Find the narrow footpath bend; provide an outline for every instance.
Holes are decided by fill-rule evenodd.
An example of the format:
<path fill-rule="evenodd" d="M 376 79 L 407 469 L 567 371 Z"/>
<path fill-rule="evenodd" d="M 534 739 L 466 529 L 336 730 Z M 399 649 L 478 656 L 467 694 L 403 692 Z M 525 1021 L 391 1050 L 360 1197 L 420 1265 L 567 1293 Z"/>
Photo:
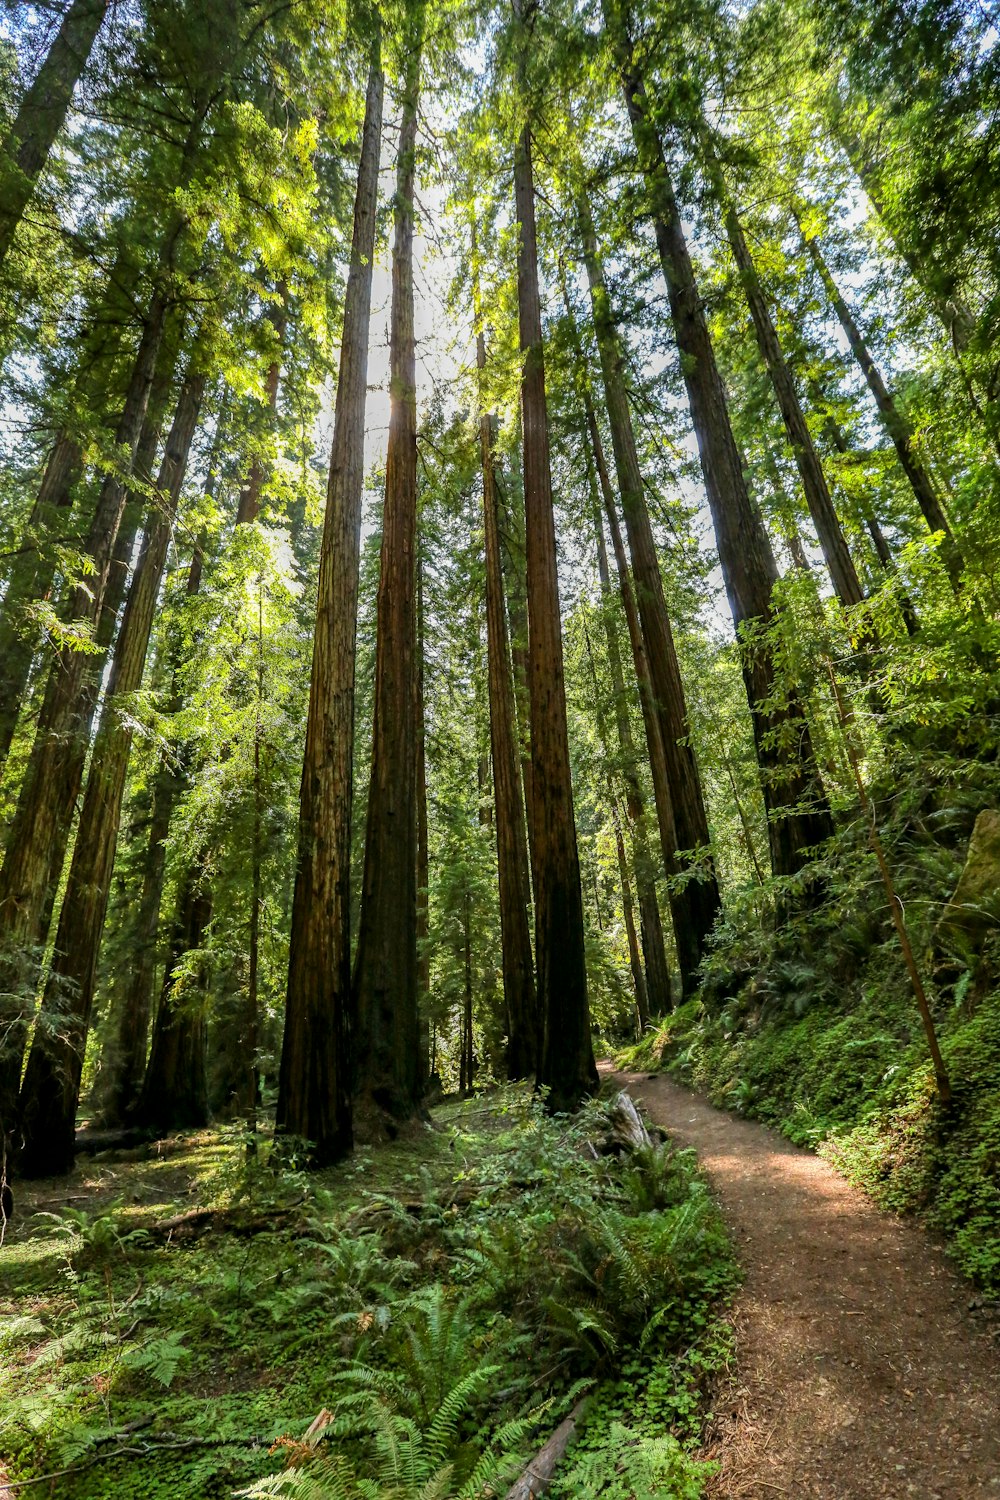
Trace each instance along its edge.
<path fill-rule="evenodd" d="M 1000 1353 L 966 1314 L 972 1292 L 921 1228 L 881 1212 L 823 1161 L 757 1124 L 726 1114 L 664 1076 L 605 1073 L 621 1082 L 680 1146 L 694 1148 L 734 1236 L 746 1279 L 734 1307 L 738 1357 L 733 1382 L 719 1396 L 712 1456 L 722 1465 L 711 1492 L 714 1500 L 767 1500 L 781 1494 L 800 1500 L 961 1500 L 1000 1498 Z"/>

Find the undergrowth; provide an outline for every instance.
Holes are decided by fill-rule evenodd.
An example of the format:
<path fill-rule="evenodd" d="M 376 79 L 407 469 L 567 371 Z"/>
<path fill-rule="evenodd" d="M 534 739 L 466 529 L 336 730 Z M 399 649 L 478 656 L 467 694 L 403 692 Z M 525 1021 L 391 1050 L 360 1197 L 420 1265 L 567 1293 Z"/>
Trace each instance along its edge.
<path fill-rule="evenodd" d="M 711 1380 L 728 1355 L 720 1311 L 735 1275 L 720 1218 L 687 1154 L 660 1144 L 623 1161 L 591 1152 L 607 1129 L 597 1103 L 572 1120 L 550 1119 L 530 1093 L 508 1088 L 493 1097 L 437 1111 L 434 1128 L 315 1176 L 245 1162 L 238 1136 L 213 1131 L 185 1144 L 185 1162 L 106 1163 L 81 1171 L 67 1193 L 86 1205 L 48 1203 L 7 1242 L 0 1270 L 0 1475 L 11 1482 L 51 1474 L 65 1500 L 233 1495 L 482 1497 L 497 1493 L 586 1390 L 591 1404 L 561 1495 L 699 1494 L 707 1467 L 694 1459 Z M 223 1215 L 196 1238 L 156 1227 L 193 1201 Z"/>
<path fill-rule="evenodd" d="M 768 934 L 736 919 L 721 931 L 699 992 L 620 1058 L 625 1066 L 646 1069 L 662 1066 L 721 1106 L 774 1126 L 796 1143 L 817 1150 L 888 1210 L 920 1213 L 945 1239 L 961 1270 L 990 1296 L 1000 1296 L 1000 937 L 989 938 L 976 954 L 941 951 L 934 928 L 960 873 L 978 794 L 959 807 L 934 788 L 922 792 L 919 807 L 900 806 L 882 829 L 910 932 L 931 996 L 935 1024 L 952 1086 L 953 1102 L 947 1109 L 938 1101 L 924 1033 L 877 874 L 856 830 L 847 829 L 826 866 L 828 901 Z"/>

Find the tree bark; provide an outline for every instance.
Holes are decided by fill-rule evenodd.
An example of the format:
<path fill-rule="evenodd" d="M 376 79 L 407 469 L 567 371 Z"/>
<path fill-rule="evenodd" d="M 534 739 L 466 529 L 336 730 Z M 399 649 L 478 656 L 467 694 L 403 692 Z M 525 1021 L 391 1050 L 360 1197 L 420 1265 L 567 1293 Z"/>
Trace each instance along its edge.
<path fill-rule="evenodd" d="M 527 839 L 529 887 L 534 841 L 532 806 L 533 778 L 530 738 L 530 698 L 528 686 L 528 629 L 524 540 L 524 492 L 518 444 L 511 452 L 509 485 L 498 467 L 493 470 L 500 532 L 502 568 L 512 663 L 515 713 Z"/>
<path fill-rule="evenodd" d="M 0 873 L 0 989 L 11 995 L 24 994 L 27 977 L 45 937 L 75 809 L 99 690 L 103 657 L 112 640 L 125 585 L 134 534 L 132 526 L 121 527 L 127 499 L 126 479 L 117 471 L 103 482 L 85 548 L 95 568 L 87 584 L 74 588 L 63 616 L 69 626 L 92 636 L 97 653 L 78 650 L 69 642 L 58 649 L 49 676 L 33 745 L 8 837 L 5 858 Z M 161 294 L 154 298 L 134 363 L 125 406 L 117 432 L 118 444 L 135 463 L 167 309 Z M 3 1001 L 16 1007 L 20 1017 L 7 1031 L 0 1066 L 0 1122 L 10 1122 L 18 1089 L 25 1036 L 24 1002 Z"/>
<path fill-rule="evenodd" d="M 794 687 L 782 683 L 769 630 L 774 620 L 772 594 L 778 575 L 771 545 L 759 513 L 748 492 L 705 317 L 662 144 L 650 117 L 644 85 L 616 0 L 603 0 L 605 15 L 615 45 L 640 167 L 651 195 L 653 225 L 698 446 L 728 600 L 740 640 L 742 665 L 768 819 L 772 869 L 777 876 L 797 875 L 808 860 L 810 850 L 833 833 L 832 819 L 816 766 L 809 730 Z"/>
<path fill-rule="evenodd" d="M 359 1107 L 377 1130 L 386 1118 L 410 1119 L 419 1105 L 420 1088 L 416 905 L 417 824 L 415 735 L 417 478 L 413 252 L 416 129 L 426 0 L 408 0 L 404 19 L 405 77 L 396 173 L 390 348 L 390 412 L 378 597 L 373 750 L 354 990 L 359 1040 Z"/>
<path fill-rule="evenodd" d="M 834 279 L 816 238 L 803 233 L 804 243 L 823 284 L 859 367 L 875 400 L 883 426 L 895 449 L 901 466 L 909 482 L 917 504 L 930 530 L 942 533 L 941 557 L 954 591 L 960 591 L 965 562 L 951 529 L 929 473 L 915 452 L 912 427 L 887 387 L 855 320 Z"/>
<path fill-rule="evenodd" d="M 605 764 L 608 803 L 615 843 L 631 973 L 640 1034 L 644 1031 L 649 1019 L 649 1002 L 647 985 L 640 954 L 628 862 L 608 734 L 602 707 L 599 683 L 589 632 L 585 627 L 585 637 L 594 695 L 594 710 Z M 617 693 L 620 686 L 623 692 L 620 652 L 606 614 L 606 629 L 620 751 L 624 762 L 631 739 L 630 729 L 627 740 L 622 731 L 622 700 Z M 610 585 L 603 534 L 599 534 L 599 558 L 603 559 L 600 569 L 603 600 L 606 613 L 609 602 Z M 626 786 L 636 784 L 633 747 L 631 766 L 625 773 Z M 599 509 L 596 518 L 599 524 Z"/>
<path fill-rule="evenodd" d="M 73 91 L 86 64 L 108 6 L 108 0 L 71 0 L 58 32 L 39 71 L 22 100 L 0 155 L 0 265 L 5 258 L 69 108 Z"/>
<path fill-rule="evenodd" d="M 48 459 L 28 525 L 28 534 L 8 573 L 3 601 L 0 605 L 0 770 L 5 764 L 26 693 L 37 646 L 37 631 L 30 628 L 24 612 L 50 596 L 56 571 L 55 557 L 27 539 L 45 537 L 54 532 L 59 517 L 68 516 L 82 464 L 81 448 L 63 431 L 58 437 Z"/>
<path fill-rule="evenodd" d="M 20 1095 L 21 1169 L 23 1176 L 60 1175 L 73 1167 L 75 1119 L 85 1050 L 95 992 L 98 959 L 116 850 L 132 737 L 131 723 L 121 710 L 141 684 L 153 620 L 174 523 L 206 383 L 198 348 L 184 382 L 156 483 L 157 501 L 145 536 L 121 624 L 96 739 L 55 942 L 55 951 Z"/>
<path fill-rule="evenodd" d="M 726 230 L 753 323 L 759 351 L 767 369 L 803 488 L 807 504 L 836 594 L 842 605 L 850 609 L 863 601 L 864 593 L 839 522 L 820 459 L 812 439 L 767 303 L 738 215 L 715 164 L 713 176 L 724 214 Z"/>
<path fill-rule="evenodd" d="M 891 577 L 898 577 L 898 570 L 892 550 L 879 524 L 870 500 L 865 500 L 859 503 L 860 513 L 870 537 L 879 564 L 884 573 Z M 828 409 L 823 422 L 825 431 L 834 449 L 844 457 L 850 456 L 852 450 L 844 431 Z M 912 601 L 907 594 L 900 594 L 899 603 L 906 630 L 911 637 L 918 633 L 921 626 Z M 822 392 L 817 389 L 814 394 L 822 404 Z"/>
<path fill-rule="evenodd" d="M 203 849 L 184 873 L 142 1092 L 134 1114 L 135 1123 L 164 1132 L 174 1129 L 199 1128 L 209 1123 L 206 1053 L 207 1020 L 206 1011 L 207 964 L 202 951 L 212 912 L 211 892 L 207 877 L 209 850 Z M 199 955 L 186 973 L 180 966 L 192 954 Z"/>
<path fill-rule="evenodd" d="M 592 221 L 586 205 L 580 201 L 579 215 L 620 495 L 632 560 L 632 571 L 651 689 L 666 761 L 677 844 L 671 853 L 676 862 L 679 850 L 709 854 L 710 836 L 696 759 L 690 745 L 684 690 L 663 592 L 661 572 L 648 513 L 625 382 L 620 338 L 612 314 Z M 696 973 L 722 903 L 710 853 L 704 878 L 692 879 L 672 899 L 679 968 L 686 993 L 696 985 Z"/>
<path fill-rule="evenodd" d="M 606 639 L 613 691 L 617 734 L 626 790 L 626 805 L 635 850 L 635 873 L 645 974 L 645 1025 L 650 1011 L 660 1016 L 671 1009 L 670 981 L 663 936 L 652 855 L 649 844 L 645 799 L 639 779 L 637 754 L 628 709 L 618 625 L 613 612 L 613 595 L 600 506 L 592 473 L 590 481 L 593 492 L 595 530 Z M 623 590 L 631 596 L 630 581 L 626 572 Z M 666 771 L 665 759 L 661 755 L 662 771 Z M 589 415 L 593 410 L 588 398 Z"/>
<path fill-rule="evenodd" d="M 487 410 L 480 411 L 480 448 L 482 473 L 491 754 L 494 788 L 503 983 L 508 1035 L 506 1061 L 508 1078 L 519 1079 L 534 1075 L 538 1066 L 538 1018 L 530 933 L 530 891 L 527 842 L 518 755 L 514 687 L 504 594 L 493 441 L 493 418 Z M 477 365 L 481 375 L 486 365 L 485 339 L 480 325 L 477 331 Z M 477 325 L 483 316 L 477 274 L 473 270 L 473 295 Z"/>
<path fill-rule="evenodd" d="M 548 1106 L 557 1111 L 573 1110 L 598 1084 L 591 1042 L 585 959 L 583 911 L 568 739 L 538 273 L 530 128 L 525 122 L 514 151 L 514 182 L 518 243 L 517 272 L 519 339 L 523 363 L 521 397 L 524 455 L 529 672 L 533 773 L 532 812 L 534 835 L 533 862 L 536 932 L 536 980 L 542 1036 L 538 1082 L 549 1089 Z M 515 15 L 521 29 L 522 60 L 530 43 L 522 0 L 515 0 Z"/>
<path fill-rule="evenodd" d="M 351 263 L 346 291 L 334 431 L 321 553 L 309 706 L 300 800 L 298 858 L 293 902 L 286 1010 L 275 1130 L 311 1141 L 318 1162 L 334 1161 L 352 1147 L 353 1028 L 351 993 L 351 849 L 355 700 L 355 667 L 368 349 L 384 81 L 379 36 L 373 42 L 355 202 Z"/>
<path fill-rule="evenodd" d="M 417 569 L 417 617 L 416 732 L 417 766 L 416 770 L 417 820 L 417 891 L 418 1005 L 420 1028 L 420 1084 L 422 1098 L 426 1093 L 432 1072 L 429 1010 L 430 1004 L 429 883 L 429 834 L 428 821 L 424 695 L 424 639 L 423 570 L 418 550 Z"/>

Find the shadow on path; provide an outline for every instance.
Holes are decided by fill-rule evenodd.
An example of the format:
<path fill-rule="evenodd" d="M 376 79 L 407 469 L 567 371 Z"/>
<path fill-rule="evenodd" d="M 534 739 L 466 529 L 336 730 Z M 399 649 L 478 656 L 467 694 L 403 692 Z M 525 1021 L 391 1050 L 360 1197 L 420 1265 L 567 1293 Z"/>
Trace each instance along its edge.
<path fill-rule="evenodd" d="M 782 1494 L 798 1500 L 1000 1500 L 1000 1355 L 964 1314 L 972 1292 L 921 1228 L 881 1212 L 821 1159 L 790 1144 L 763 1126 L 726 1114 L 664 1076 L 616 1074 L 605 1064 L 601 1074 L 618 1079 L 680 1146 L 694 1148 L 734 1236 L 746 1280 L 734 1306 L 738 1358 L 732 1383 L 720 1394 L 711 1456 L 721 1463 L 712 1500 L 762 1500 Z"/>

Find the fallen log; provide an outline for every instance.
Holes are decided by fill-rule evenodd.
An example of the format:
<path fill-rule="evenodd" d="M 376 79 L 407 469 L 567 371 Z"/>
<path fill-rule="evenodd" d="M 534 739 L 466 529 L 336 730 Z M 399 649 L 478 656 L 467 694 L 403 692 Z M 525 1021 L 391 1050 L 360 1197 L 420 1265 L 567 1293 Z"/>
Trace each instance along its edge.
<path fill-rule="evenodd" d="M 85 1128 L 77 1131 L 75 1137 L 75 1150 L 77 1154 L 95 1154 L 108 1150 L 116 1150 L 149 1144 L 155 1138 L 148 1129 L 137 1127 L 97 1129 Z"/>
<path fill-rule="evenodd" d="M 533 1500 L 544 1493 L 552 1482 L 556 1468 L 563 1457 L 570 1442 L 576 1434 L 577 1426 L 590 1399 L 585 1396 L 573 1409 L 569 1415 L 555 1430 L 544 1446 L 537 1453 L 507 1494 L 506 1500 Z"/>

